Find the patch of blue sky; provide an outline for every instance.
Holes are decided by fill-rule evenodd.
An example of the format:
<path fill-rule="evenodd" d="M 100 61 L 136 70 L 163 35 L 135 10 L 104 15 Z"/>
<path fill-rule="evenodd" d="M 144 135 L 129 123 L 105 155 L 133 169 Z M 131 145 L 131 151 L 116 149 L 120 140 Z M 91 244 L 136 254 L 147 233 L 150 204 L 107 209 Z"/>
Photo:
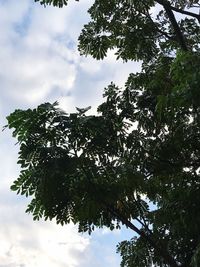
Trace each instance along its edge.
<path fill-rule="evenodd" d="M 77 46 L 77 42 L 76 40 L 72 40 L 67 32 L 60 32 L 62 33 L 58 33 L 53 39 L 58 42 L 65 44 L 68 49 L 75 49 Z"/>
<path fill-rule="evenodd" d="M 27 11 L 21 18 L 22 18 L 21 21 L 18 22 L 14 24 L 14 28 L 13 26 L 15 32 L 21 36 L 19 37 L 23 37 L 27 35 L 28 31 L 32 18 L 32 14 L 31 9 L 32 11 L 31 6 Z"/>
<path fill-rule="evenodd" d="M 121 230 L 117 230 L 111 231 L 110 230 L 105 228 L 102 230 L 97 230 L 92 233 L 91 238 L 91 242 L 92 254 L 94 254 L 95 255 L 90 255 L 91 258 L 95 258 L 95 262 L 96 266 L 104 266 L 109 264 L 109 266 L 119 266 L 120 264 L 121 258 L 119 254 L 118 255 L 116 251 L 117 249 L 117 245 L 122 241 L 126 240 L 130 240 L 136 234 L 131 230 L 124 227 L 123 226 Z"/>
<path fill-rule="evenodd" d="M 63 42 L 66 46 L 68 49 L 72 50 L 76 49 L 77 45 L 77 43 L 73 41 L 73 40 L 69 38 L 70 39 L 66 39 L 66 37 L 63 41 L 63 38 L 59 37 L 61 38 L 57 38 L 57 40 Z"/>
<path fill-rule="evenodd" d="M 71 53 L 74 53 L 77 49 L 77 42 L 76 42 L 70 38 L 70 37 L 67 33 L 65 34 L 61 33 L 63 34 L 58 34 L 53 38 L 53 42 L 54 41 L 59 44 L 62 44 L 63 46 L 71 51 Z M 74 64 L 75 63 L 74 60 L 70 59 L 69 59 L 66 61 L 70 64 Z M 63 56 L 63 59 L 66 59 L 66 56 Z"/>
<path fill-rule="evenodd" d="M 0 5 L 4 5 L 7 4 L 8 0 L 0 0 Z"/>

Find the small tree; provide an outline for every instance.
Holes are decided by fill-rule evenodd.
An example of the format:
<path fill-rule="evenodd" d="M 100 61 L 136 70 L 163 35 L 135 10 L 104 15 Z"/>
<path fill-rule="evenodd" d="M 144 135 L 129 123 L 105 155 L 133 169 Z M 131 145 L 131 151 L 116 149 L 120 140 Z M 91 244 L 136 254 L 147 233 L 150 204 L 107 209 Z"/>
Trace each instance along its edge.
<path fill-rule="evenodd" d="M 142 72 L 130 75 L 122 91 L 113 82 L 104 90 L 105 101 L 98 108 L 98 115 L 86 116 L 86 110 L 79 109 L 77 113 L 67 114 L 58 108 L 57 104 L 45 103 L 32 110 L 17 110 L 8 117 L 8 127 L 14 129 L 13 135 L 18 138 L 20 149 L 18 162 L 21 166 L 21 174 L 11 187 L 19 193 L 32 196 L 32 200 L 27 209 L 36 220 L 42 217 L 46 219 L 56 218 L 57 223 L 66 224 L 71 221 L 79 226 L 79 231 L 91 233 L 97 227 L 120 228 L 122 224 L 136 232 L 137 236 L 130 240 L 121 242 L 118 246 L 118 251 L 122 257 L 121 267 L 134 267 L 162 266 L 171 267 L 197 267 L 200 263 L 200 242 L 199 238 L 200 222 L 200 179 L 199 175 L 200 159 L 200 93 L 199 14 L 193 12 L 199 7 L 199 1 L 167 1 L 163 0 L 155 1 L 120 0 L 96 1 L 90 9 L 91 21 L 83 29 L 79 39 L 79 49 L 82 54 L 90 54 L 97 59 L 103 59 L 109 49 L 117 48 L 117 57 L 125 60 L 142 60 Z M 67 1 L 35 0 L 43 4 L 51 4 L 61 7 L 67 4 Z M 159 14 L 150 15 L 152 8 L 159 4 Z M 173 13 L 184 15 L 178 21 Z"/>

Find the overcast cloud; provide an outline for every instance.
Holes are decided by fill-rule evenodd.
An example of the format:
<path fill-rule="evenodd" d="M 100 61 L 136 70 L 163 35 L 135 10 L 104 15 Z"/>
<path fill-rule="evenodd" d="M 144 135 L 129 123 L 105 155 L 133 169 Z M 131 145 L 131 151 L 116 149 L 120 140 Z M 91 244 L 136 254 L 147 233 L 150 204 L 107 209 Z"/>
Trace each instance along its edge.
<path fill-rule="evenodd" d="M 59 101 L 61 107 L 70 112 L 74 110 L 76 106 L 81 107 L 92 106 L 91 112 L 95 112 L 97 106 L 101 101 L 104 87 L 112 81 L 122 86 L 129 73 L 139 70 L 139 65 L 132 63 L 123 64 L 115 61 L 114 53 L 110 52 L 108 57 L 103 61 L 96 61 L 91 58 L 80 57 L 77 51 L 77 39 L 82 26 L 89 19 L 86 11 L 93 1 L 86 0 L 78 2 L 70 1 L 68 8 L 58 9 L 49 7 L 45 9 L 31 0 L 0 0 L 0 27 L 1 31 L 0 42 L 0 128 L 7 123 L 5 117 L 16 109 L 34 107 L 43 102 L 49 102 Z M 0 135 L 0 160 L 1 164 L 0 175 L 0 267 L 71 267 L 82 266 L 87 267 L 94 266 L 99 267 L 107 265 L 111 267 L 119 266 L 119 257 L 115 255 L 115 245 L 126 237 L 128 233 L 115 232 L 111 234 L 108 230 L 98 231 L 90 237 L 78 234 L 76 227 L 70 225 L 62 227 L 58 226 L 53 222 L 33 222 L 31 216 L 24 213 L 26 208 L 27 200 L 20 196 L 16 196 L 9 188 L 12 182 L 19 175 L 19 168 L 16 163 L 18 148 L 15 144 L 16 140 L 11 137 L 11 133 L 7 130 Z"/>

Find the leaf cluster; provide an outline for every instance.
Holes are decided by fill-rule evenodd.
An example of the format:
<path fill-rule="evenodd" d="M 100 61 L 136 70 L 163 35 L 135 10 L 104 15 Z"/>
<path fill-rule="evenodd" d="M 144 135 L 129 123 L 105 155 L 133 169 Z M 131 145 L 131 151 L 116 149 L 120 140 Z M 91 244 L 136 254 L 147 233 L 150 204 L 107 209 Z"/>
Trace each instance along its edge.
<path fill-rule="evenodd" d="M 68 0 L 34 0 L 35 2 L 39 2 L 40 4 L 45 6 L 48 5 L 52 5 L 56 7 L 62 8 L 63 6 L 67 5 Z"/>

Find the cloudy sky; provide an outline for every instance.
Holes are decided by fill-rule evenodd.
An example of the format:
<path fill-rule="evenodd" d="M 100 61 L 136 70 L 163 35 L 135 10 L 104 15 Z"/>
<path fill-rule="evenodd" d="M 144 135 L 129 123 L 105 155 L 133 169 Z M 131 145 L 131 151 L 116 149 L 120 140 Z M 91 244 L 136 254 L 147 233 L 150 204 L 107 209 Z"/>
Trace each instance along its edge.
<path fill-rule="evenodd" d="M 43 102 L 50 102 L 59 101 L 61 107 L 69 112 L 74 111 L 76 106 L 81 107 L 92 106 L 91 113 L 95 111 L 102 98 L 103 88 L 113 81 L 118 85 L 122 86 L 127 77 L 129 72 L 134 72 L 139 69 L 139 64 L 116 62 L 114 54 L 110 52 L 108 57 L 103 61 L 96 61 L 91 58 L 80 57 L 77 51 L 77 39 L 83 24 L 88 21 L 87 9 L 94 1 L 86 0 L 78 2 L 71 1 L 67 8 L 59 9 L 50 7 L 44 8 L 30 0 L 0 0 L 0 123 L 1 129 L 6 123 L 6 116 L 10 113 L 19 108 L 25 109 L 30 107 L 34 107 Z M 96 231 L 92 236 L 78 234 L 76 228 L 72 225 L 61 227 L 52 222 L 32 222 L 32 216 L 24 213 L 28 200 L 11 192 L 9 188 L 13 180 L 19 175 L 19 168 L 16 163 L 18 150 L 10 131 L 6 130 L 0 133 L 0 160 L 1 164 L 0 173 L 0 267 L 80 267 L 102 266 L 119 267 L 120 258 L 115 252 L 115 247 L 118 242 L 130 236 L 127 230 L 112 232 L 105 229 Z"/>

